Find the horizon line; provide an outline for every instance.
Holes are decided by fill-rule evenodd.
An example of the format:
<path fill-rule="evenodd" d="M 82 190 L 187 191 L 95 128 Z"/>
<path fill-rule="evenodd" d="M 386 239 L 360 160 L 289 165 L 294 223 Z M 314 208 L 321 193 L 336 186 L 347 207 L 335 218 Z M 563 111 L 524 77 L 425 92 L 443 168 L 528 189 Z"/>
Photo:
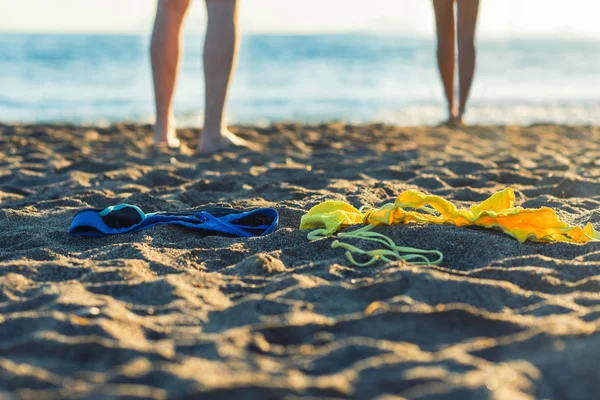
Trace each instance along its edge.
<path fill-rule="evenodd" d="M 435 39 L 435 34 L 428 35 L 423 33 L 413 33 L 386 31 L 360 30 L 350 31 L 320 31 L 310 32 L 300 31 L 296 32 L 276 31 L 266 31 L 244 32 L 241 36 L 287 36 L 291 37 L 332 36 L 366 36 L 407 38 L 433 40 Z M 66 36 L 122 36 L 147 37 L 151 35 L 151 31 L 146 32 L 132 31 L 113 32 L 93 31 L 34 31 L 2 30 L 0 27 L 0 35 L 43 35 Z M 504 35 L 480 35 L 478 39 L 489 40 L 513 40 L 517 39 L 536 40 L 551 40 L 555 41 L 574 40 L 596 41 L 600 43 L 600 37 L 591 35 L 571 34 L 558 38 L 554 35 L 547 34 L 535 35 L 527 34 L 523 35 L 515 34 L 508 34 Z M 204 36 L 204 31 L 194 31 L 184 33 L 184 36 Z"/>

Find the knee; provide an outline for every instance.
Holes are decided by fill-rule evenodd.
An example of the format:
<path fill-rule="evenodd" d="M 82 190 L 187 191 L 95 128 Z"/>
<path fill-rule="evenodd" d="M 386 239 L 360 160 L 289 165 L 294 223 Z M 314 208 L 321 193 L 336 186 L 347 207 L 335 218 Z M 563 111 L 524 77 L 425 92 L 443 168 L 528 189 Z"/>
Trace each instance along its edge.
<path fill-rule="evenodd" d="M 437 50 L 438 54 L 443 55 L 450 53 L 454 53 L 455 48 L 454 41 L 445 39 L 439 39 L 437 43 Z"/>
<path fill-rule="evenodd" d="M 458 49 L 459 53 L 463 52 L 464 53 L 474 53 L 476 49 L 474 37 L 468 37 L 464 38 L 460 38 L 458 41 Z"/>

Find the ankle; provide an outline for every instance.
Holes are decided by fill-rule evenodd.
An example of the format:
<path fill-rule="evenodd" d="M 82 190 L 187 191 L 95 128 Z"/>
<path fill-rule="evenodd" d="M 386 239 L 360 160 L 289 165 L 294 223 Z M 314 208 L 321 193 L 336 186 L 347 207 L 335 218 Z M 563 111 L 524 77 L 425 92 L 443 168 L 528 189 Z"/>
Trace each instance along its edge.
<path fill-rule="evenodd" d="M 450 106 L 448 110 L 449 119 L 455 119 L 458 115 L 459 114 L 458 109 L 456 106 Z"/>
<path fill-rule="evenodd" d="M 162 121 L 164 120 L 157 120 L 154 125 L 153 132 L 153 138 L 155 143 L 169 143 L 169 146 L 174 147 L 178 147 L 177 136 L 174 121 L 172 120 Z"/>
<path fill-rule="evenodd" d="M 205 135 L 217 137 L 218 136 L 222 136 L 224 132 L 228 131 L 226 126 L 213 126 L 205 125 L 202 130 L 202 134 Z"/>

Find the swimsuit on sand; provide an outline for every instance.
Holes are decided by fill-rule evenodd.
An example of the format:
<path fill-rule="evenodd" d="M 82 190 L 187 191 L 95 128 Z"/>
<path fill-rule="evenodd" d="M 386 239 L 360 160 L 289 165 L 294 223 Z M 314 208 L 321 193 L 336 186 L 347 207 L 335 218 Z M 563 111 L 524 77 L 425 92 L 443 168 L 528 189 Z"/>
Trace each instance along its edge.
<path fill-rule="evenodd" d="M 476 226 L 499 229 L 522 243 L 528 240 L 536 242 L 559 242 L 582 243 L 600 240 L 600 233 L 589 223 L 583 228 L 571 225 L 561 220 L 553 209 L 546 207 L 535 209 L 525 209 L 514 205 L 515 198 L 514 191 L 510 188 L 506 188 L 479 204 L 473 205 L 467 210 L 460 210 L 452 203 L 438 196 L 431 196 L 411 189 L 399 195 L 394 204 L 387 204 L 377 209 L 369 209 L 364 214 L 349 204 L 343 202 L 327 201 L 314 207 L 302 217 L 300 229 L 316 229 L 307 236 L 312 240 L 334 234 L 344 227 L 365 223 L 370 225 L 356 231 L 338 235 L 338 237 L 352 237 L 375 241 L 384 244 L 388 249 L 366 252 L 346 244 L 334 242 L 333 247 L 342 247 L 348 250 L 347 255 L 351 262 L 361 266 L 352 257 L 352 253 L 365 254 L 372 257 L 370 262 L 361 265 L 368 265 L 380 258 L 389 261 L 389 258 L 410 260 L 419 259 L 422 264 L 441 264 L 442 257 L 440 252 L 405 248 L 396 246 L 392 240 L 385 236 L 371 231 L 375 226 L 414 222 L 423 223 L 448 224 L 459 226 Z M 426 254 L 436 254 L 439 258 L 431 261 Z M 410 253 L 402 256 L 402 252 Z"/>
<path fill-rule="evenodd" d="M 69 229 L 69 233 L 80 236 L 97 237 L 140 231 L 161 224 L 169 224 L 178 225 L 195 230 L 203 236 L 214 235 L 236 237 L 247 237 L 264 236 L 274 232 L 278 224 L 278 214 L 276 210 L 271 208 L 263 208 L 246 211 L 230 208 L 214 208 L 178 213 L 145 213 L 137 206 L 125 204 L 121 204 L 103 209 L 90 209 L 81 211 L 75 216 Z"/>

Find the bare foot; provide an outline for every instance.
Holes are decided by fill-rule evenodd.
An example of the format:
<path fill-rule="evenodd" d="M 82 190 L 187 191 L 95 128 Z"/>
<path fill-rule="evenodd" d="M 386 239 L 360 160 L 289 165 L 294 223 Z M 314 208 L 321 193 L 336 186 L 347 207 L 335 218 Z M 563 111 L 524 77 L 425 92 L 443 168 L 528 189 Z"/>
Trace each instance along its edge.
<path fill-rule="evenodd" d="M 462 115 L 461 115 L 456 107 L 453 107 L 449 110 L 448 115 L 448 119 L 445 121 L 441 123 L 441 125 L 451 127 L 457 126 L 461 126 L 463 124 L 462 119 Z"/>
<path fill-rule="evenodd" d="M 452 109 L 449 114 L 449 118 L 448 119 L 443 125 L 450 127 L 461 127 L 466 125 L 463 120 L 463 113 L 455 109 Z"/>
<path fill-rule="evenodd" d="M 449 120 L 443 124 L 445 126 L 450 128 L 454 128 L 465 127 L 466 125 L 463 121 L 458 119 L 453 119 L 455 120 Z"/>
<path fill-rule="evenodd" d="M 157 123 L 154 127 L 154 145 L 158 147 L 179 148 L 181 145 L 180 141 L 177 137 L 175 128 L 172 125 L 167 127 L 166 128 Z"/>
<path fill-rule="evenodd" d="M 453 122 L 455 126 L 466 126 L 466 124 L 464 121 L 464 111 L 459 111 L 459 112 L 456 116 Z"/>
<path fill-rule="evenodd" d="M 244 147 L 253 150 L 257 150 L 257 146 L 235 135 L 228 130 L 226 128 L 217 134 L 211 134 L 202 132 L 197 148 L 197 154 L 209 154 L 223 151 L 231 147 Z"/>

